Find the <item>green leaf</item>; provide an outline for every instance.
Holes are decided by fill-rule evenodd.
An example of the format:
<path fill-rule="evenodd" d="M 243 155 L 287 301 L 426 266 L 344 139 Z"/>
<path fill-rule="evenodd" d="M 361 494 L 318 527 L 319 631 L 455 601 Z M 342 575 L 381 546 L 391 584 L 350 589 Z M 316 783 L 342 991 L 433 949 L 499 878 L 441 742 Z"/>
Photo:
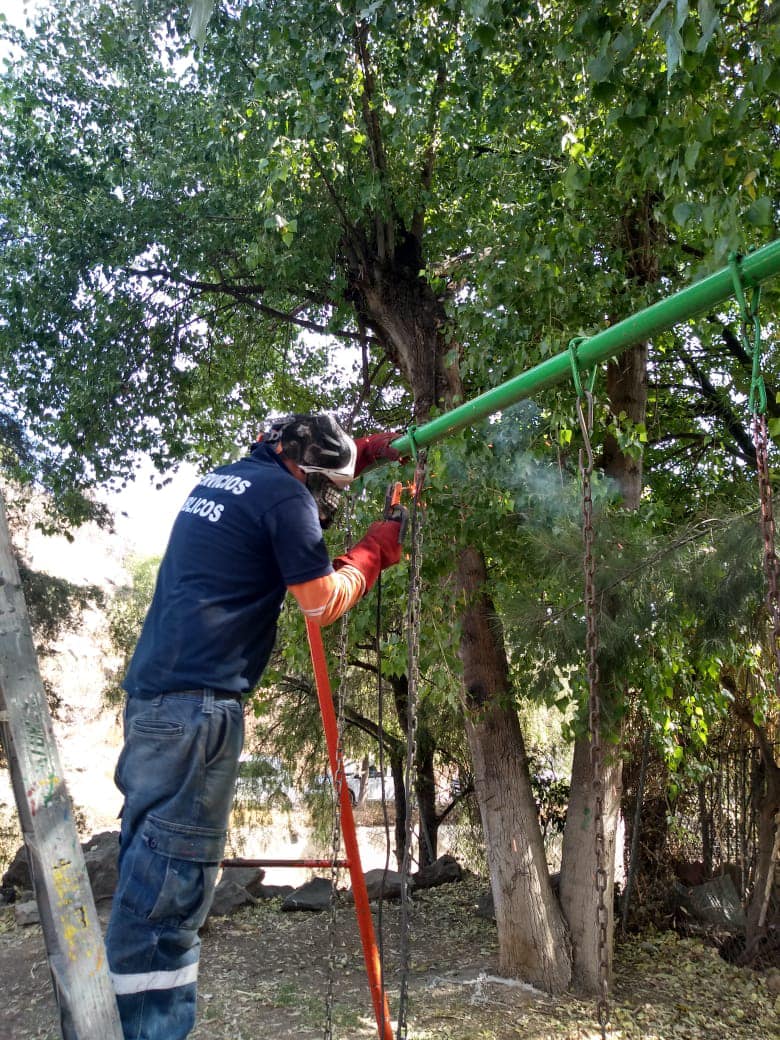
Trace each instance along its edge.
<path fill-rule="evenodd" d="M 647 22 L 648 27 L 652 26 L 653 24 L 670 4 L 672 0 L 660 0 Z"/>
<path fill-rule="evenodd" d="M 190 8 L 189 29 L 191 38 L 201 45 L 202 45 L 205 39 L 205 32 L 214 10 L 216 0 L 190 0 Z"/>
<path fill-rule="evenodd" d="M 703 53 L 707 48 L 718 27 L 720 19 L 719 12 L 713 0 L 699 0 L 698 7 L 698 11 L 701 28 L 701 35 L 697 47 L 698 53 Z"/>
<path fill-rule="evenodd" d="M 746 212 L 746 219 L 751 225 L 762 227 L 769 227 L 772 223 L 772 204 L 771 199 L 767 196 L 762 196 L 754 201 Z"/>
<path fill-rule="evenodd" d="M 690 203 L 686 202 L 676 203 L 673 209 L 672 214 L 675 221 L 680 227 L 684 227 L 694 211 L 694 206 Z"/>

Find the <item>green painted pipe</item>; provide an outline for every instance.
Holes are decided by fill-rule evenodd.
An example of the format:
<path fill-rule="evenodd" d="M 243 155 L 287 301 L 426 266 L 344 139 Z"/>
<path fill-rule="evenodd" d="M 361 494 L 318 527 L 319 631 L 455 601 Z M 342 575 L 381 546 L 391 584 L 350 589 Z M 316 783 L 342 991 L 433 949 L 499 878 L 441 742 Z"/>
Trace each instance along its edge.
<path fill-rule="evenodd" d="M 630 347 L 695 316 L 735 295 L 734 274 L 729 266 L 623 320 L 617 324 L 579 343 L 577 353 L 580 370 L 585 370 L 621 353 Z M 461 429 L 533 395 L 542 389 L 573 377 L 570 353 L 567 349 L 515 377 L 394 440 L 391 445 L 403 454 L 410 455 L 413 443 L 420 448 L 426 447 Z M 780 272 L 780 239 L 740 258 L 739 263 L 742 284 L 748 287 L 756 286 Z"/>

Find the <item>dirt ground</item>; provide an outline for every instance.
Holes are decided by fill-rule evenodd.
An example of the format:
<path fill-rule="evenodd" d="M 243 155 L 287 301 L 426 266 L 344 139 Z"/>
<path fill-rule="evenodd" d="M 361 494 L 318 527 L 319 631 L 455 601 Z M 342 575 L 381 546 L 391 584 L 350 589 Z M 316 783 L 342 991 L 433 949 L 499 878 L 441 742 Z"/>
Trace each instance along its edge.
<path fill-rule="evenodd" d="M 361 1040 L 377 1036 L 352 905 L 342 904 L 330 913 L 282 913 L 276 900 L 256 904 L 229 918 L 212 919 L 203 937 L 198 1018 L 193 1040 L 309 1040 L 326 1035 L 328 991 L 332 982 L 331 1019 L 333 1040 Z M 567 997 L 553 999 L 496 975 L 496 926 L 474 915 L 476 900 L 485 885 L 471 879 L 418 894 L 411 909 L 411 968 L 408 978 L 408 1039 L 421 1040 L 600 1040 L 592 1003 Z M 776 978 L 727 965 L 712 947 L 665 932 L 629 939 L 618 946 L 608 1039 L 613 1040 L 774 1040 L 780 1039 L 780 998 L 773 991 Z M 0 1040 L 57 1040 L 59 1034 L 40 927 L 17 928 L 10 907 L 0 912 L 0 974 L 3 997 L 0 1008 Z M 391 1016 L 397 1015 L 399 993 L 400 909 L 387 903 L 374 921 L 382 943 Z"/>

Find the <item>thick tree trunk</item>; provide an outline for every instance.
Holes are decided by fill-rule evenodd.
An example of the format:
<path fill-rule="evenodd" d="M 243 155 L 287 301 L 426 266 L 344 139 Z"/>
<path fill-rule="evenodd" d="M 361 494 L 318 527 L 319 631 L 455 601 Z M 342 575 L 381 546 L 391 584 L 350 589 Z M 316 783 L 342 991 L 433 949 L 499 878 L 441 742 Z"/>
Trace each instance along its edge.
<path fill-rule="evenodd" d="M 780 768 L 775 759 L 771 742 L 764 728 L 756 724 L 748 712 L 743 712 L 743 719 L 757 740 L 761 754 L 760 779 L 755 786 L 753 800 L 757 821 L 756 866 L 754 881 L 746 909 L 746 945 L 744 959 L 747 964 L 759 953 L 769 930 L 771 901 L 780 859 Z"/>
<path fill-rule="evenodd" d="M 435 746 L 429 737 L 427 726 L 423 733 L 418 730 L 416 776 L 416 792 L 420 818 L 419 865 L 421 869 L 432 864 L 437 859 L 439 818 L 437 813 L 434 765 Z"/>
<path fill-rule="evenodd" d="M 620 811 L 622 766 L 619 756 L 602 767 L 605 847 L 607 930 L 606 949 L 599 949 L 599 915 L 596 882 L 598 866 L 594 819 L 596 804 L 589 737 L 584 736 L 576 739 L 570 800 L 564 837 L 561 870 L 561 904 L 571 932 L 573 948 L 573 979 L 578 989 L 591 994 L 598 994 L 602 955 L 607 965 L 610 979 L 614 941 L 614 885 L 615 839 Z M 607 390 L 612 414 L 617 418 L 624 414 L 632 424 L 645 422 L 647 394 L 647 344 L 640 344 L 609 363 L 607 371 Z M 642 458 L 624 454 L 613 435 L 605 436 L 602 462 L 604 471 L 619 484 L 624 508 L 632 510 L 639 508 L 642 489 Z M 619 610 L 619 603 L 601 603 L 601 608 L 614 614 Z M 609 689 L 609 676 L 602 676 L 601 695 Z"/>
<path fill-rule="evenodd" d="M 624 353 L 620 358 L 610 361 L 607 367 L 607 391 L 613 416 L 619 417 L 623 412 L 632 424 L 644 423 L 646 416 L 647 388 L 647 344 L 640 344 Z M 603 471 L 619 484 L 623 505 L 627 510 L 635 510 L 639 506 L 642 488 L 642 457 L 633 458 L 621 452 L 613 434 L 607 434 L 604 439 L 603 456 Z"/>
<path fill-rule="evenodd" d="M 562 909 L 569 926 L 574 951 L 572 981 L 579 990 L 589 994 L 598 993 L 602 954 L 607 966 L 607 977 L 611 979 L 613 952 L 613 936 L 614 872 L 617 830 L 621 799 L 621 763 L 606 763 L 603 769 L 604 791 L 603 803 L 607 882 L 605 897 L 608 918 L 607 941 L 603 952 L 600 947 L 597 911 L 598 907 L 595 800 L 590 759 L 590 742 L 580 738 L 575 745 L 570 797 L 564 834 L 561 868 L 560 896 Z"/>
<path fill-rule="evenodd" d="M 401 756 L 393 756 L 390 763 L 393 780 L 395 817 L 394 829 L 395 841 L 395 855 L 397 868 L 400 872 L 403 864 L 406 840 L 405 835 L 405 824 L 407 799 L 405 783 L 405 759 Z"/>
<path fill-rule="evenodd" d="M 566 927 L 551 886 L 520 726 L 510 694 L 507 663 L 497 619 L 487 594 L 485 564 L 480 554 L 472 548 L 461 552 L 458 569 L 458 584 L 465 600 L 460 651 L 463 667 L 467 734 L 473 758 L 476 792 L 484 830 L 499 939 L 499 972 L 509 976 L 519 976 L 550 993 L 564 992 L 570 981 L 570 950 Z"/>
<path fill-rule="evenodd" d="M 561 874 L 561 903 L 571 930 L 573 946 L 573 977 L 579 988 L 589 993 L 599 993 L 598 904 L 596 893 L 597 857 L 594 830 L 595 793 L 593 789 L 589 738 L 581 737 L 576 741 L 571 795 L 564 837 Z M 622 415 L 633 425 L 645 422 L 647 397 L 647 344 L 639 344 L 607 365 L 607 391 L 611 413 L 619 424 Z M 653 216 L 654 198 L 649 194 L 622 215 L 621 234 L 627 258 L 626 271 L 629 278 L 640 284 L 653 284 L 658 278 L 657 244 L 662 233 Z M 616 830 L 619 816 L 622 768 L 619 755 L 615 754 L 612 763 L 605 763 L 603 801 L 607 880 L 607 963 L 611 968 L 614 937 L 614 911 L 613 890 Z M 642 488 L 642 456 L 624 454 L 613 434 L 606 434 L 601 464 L 605 473 L 618 483 L 624 508 L 635 511 L 640 504 Z M 602 673 L 601 694 L 616 695 L 610 676 Z M 600 609 L 614 617 L 620 612 L 619 602 L 600 602 Z"/>
<path fill-rule="evenodd" d="M 500 969 L 505 975 L 521 977 L 549 992 L 564 992 L 570 981 L 570 946 L 561 910 L 552 892 L 520 728 L 510 694 L 503 638 L 486 590 L 487 578 L 484 561 L 477 548 L 462 549 L 456 577 L 465 603 L 460 651 L 464 672 L 463 700 L 467 716 L 467 732 L 474 762 L 477 797 L 482 818 L 498 928 Z M 352 295 L 367 327 L 372 328 L 413 389 L 415 422 L 425 422 L 433 406 L 448 408 L 463 394 L 459 375 L 451 344 L 445 339 L 446 311 L 420 273 L 422 266 L 419 244 L 401 229 L 391 237 L 401 244 L 392 258 L 375 256 L 366 241 L 355 238 L 346 243 Z"/>
<path fill-rule="evenodd" d="M 424 711 L 418 710 L 417 727 L 417 752 L 415 766 L 414 784 L 419 812 L 420 837 L 419 841 L 418 864 L 420 868 L 430 865 L 437 857 L 438 828 L 440 823 L 436 810 L 436 800 L 434 762 L 436 746 L 426 721 Z M 408 677 L 404 675 L 391 678 L 396 714 L 402 732 L 408 732 L 409 723 L 408 712 Z M 402 802 L 396 799 L 396 828 L 397 850 L 400 854 L 398 862 L 402 862 L 405 843 L 406 790 Z M 405 767 L 402 771 L 405 786 Z"/>

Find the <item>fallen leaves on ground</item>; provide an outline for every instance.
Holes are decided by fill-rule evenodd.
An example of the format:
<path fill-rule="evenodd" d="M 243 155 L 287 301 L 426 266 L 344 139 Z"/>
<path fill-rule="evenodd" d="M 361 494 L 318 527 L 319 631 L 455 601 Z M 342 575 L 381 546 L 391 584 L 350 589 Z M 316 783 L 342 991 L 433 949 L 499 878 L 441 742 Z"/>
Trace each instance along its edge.
<path fill-rule="evenodd" d="M 334 1040 L 370 1040 L 377 1037 L 353 906 L 342 903 L 331 913 L 281 913 L 278 900 L 258 903 L 229 918 L 212 920 L 203 938 L 197 1025 L 191 1040 L 313 1040 L 322 1036 L 329 1013 Z M 486 883 L 472 879 L 417 894 L 411 907 L 410 970 L 408 977 L 407 1040 L 601 1040 L 594 1002 L 567 995 L 551 998 L 515 981 L 497 977 L 496 925 L 475 915 L 476 902 Z M 780 999 L 767 983 L 769 975 L 725 963 L 711 945 L 665 932 L 631 937 L 617 945 L 607 1038 L 611 1040 L 780 1040 Z M 13 1020 L 0 1007 L 0 1036 L 13 1035 L 18 1040 L 58 1036 L 52 995 L 43 1000 L 47 983 L 40 928 L 15 928 L 11 911 L 0 913 L 0 974 Z M 403 944 L 400 906 L 386 903 L 373 917 L 384 954 L 385 980 L 393 1023 L 398 1012 Z"/>

